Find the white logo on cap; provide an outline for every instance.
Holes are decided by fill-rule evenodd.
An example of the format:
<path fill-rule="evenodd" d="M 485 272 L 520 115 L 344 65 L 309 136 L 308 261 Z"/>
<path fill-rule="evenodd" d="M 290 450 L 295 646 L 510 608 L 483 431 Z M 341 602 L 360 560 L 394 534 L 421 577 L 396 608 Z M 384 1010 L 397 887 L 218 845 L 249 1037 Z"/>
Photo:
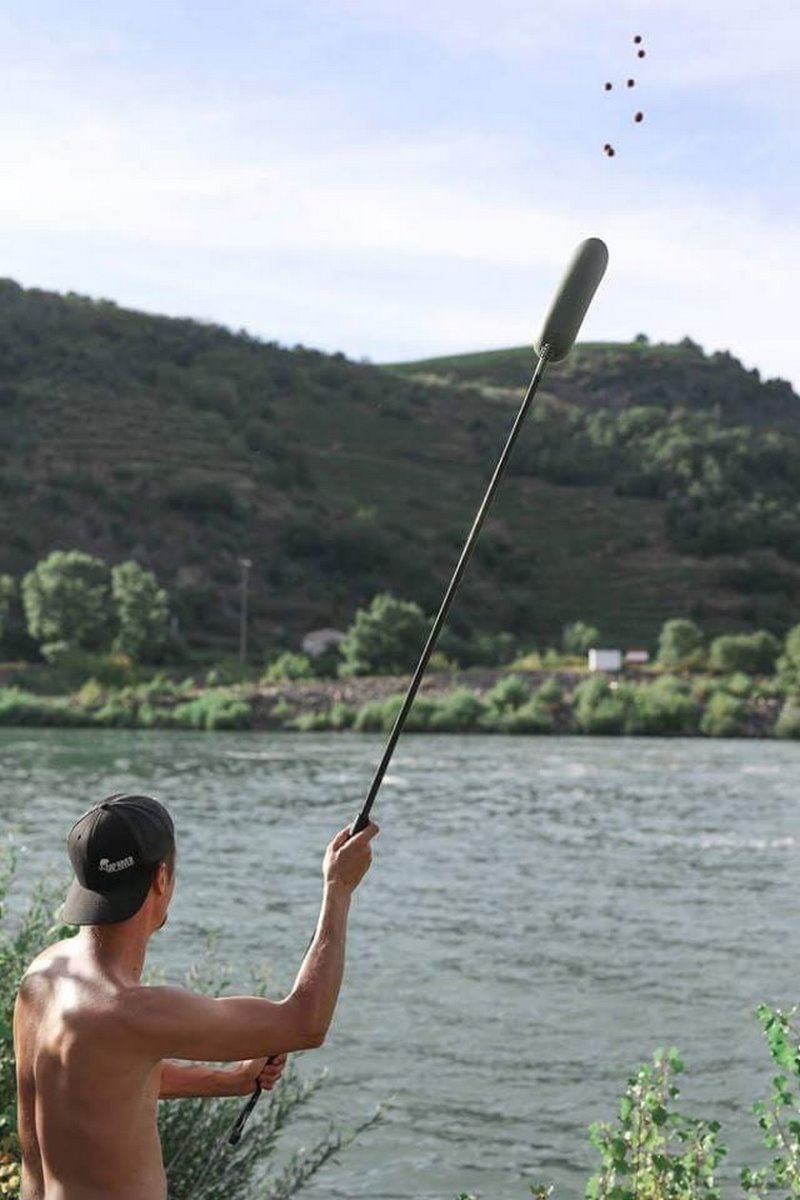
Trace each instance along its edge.
<path fill-rule="evenodd" d="M 98 864 L 98 869 L 107 873 L 114 873 L 128 868 L 134 865 L 135 860 L 133 856 L 129 856 L 115 862 L 111 862 L 106 858 L 101 859 Z"/>

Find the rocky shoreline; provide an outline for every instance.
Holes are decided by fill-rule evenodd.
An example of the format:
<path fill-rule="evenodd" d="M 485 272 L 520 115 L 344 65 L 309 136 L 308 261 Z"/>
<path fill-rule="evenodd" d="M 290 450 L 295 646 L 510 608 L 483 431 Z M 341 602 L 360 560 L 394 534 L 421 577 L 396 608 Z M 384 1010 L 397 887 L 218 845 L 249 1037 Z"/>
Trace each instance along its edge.
<path fill-rule="evenodd" d="M 338 704 L 358 711 L 365 705 L 405 694 L 412 677 L 407 675 L 356 677 L 345 679 L 319 679 L 277 683 L 243 690 L 252 707 L 252 728 L 262 730 L 286 728 L 289 709 L 293 718 L 321 717 Z M 460 689 L 467 689 L 480 700 L 484 699 L 499 682 L 513 674 L 521 678 L 533 693 L 545 683 L 555 681 L 563 692 L 563 701 L 550 706 L 554 734 L 578 734 L 572 700 L 576 690 L 590 676 L 586 670 L 547 670 L 511 672 L 497 668 L 474 668 L 446 673 L 432 673 L 424 678 L 419 693 L 420 697 L 441 702 Z M 742 698 L 741 728 L 736 736 L 759 738 L 771 737 L 784 704 L 784 697 L 751 696 Z M 651 671 L 633 669 L 612 680 L 610 684 L 639 684 L 652 682 L 659 677 Z M 699 730 L 683 736 L 704 736 Z"/>

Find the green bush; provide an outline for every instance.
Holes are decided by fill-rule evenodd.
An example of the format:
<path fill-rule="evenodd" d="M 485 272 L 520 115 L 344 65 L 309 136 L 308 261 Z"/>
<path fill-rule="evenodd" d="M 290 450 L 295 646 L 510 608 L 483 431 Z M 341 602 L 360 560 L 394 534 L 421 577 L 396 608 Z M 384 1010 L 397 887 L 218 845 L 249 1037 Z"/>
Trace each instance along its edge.
<path fill-rule="evenodd" d="M 107 646 L 114 632 L 115 620 L 111 592 L 111 571 L 102 560 L 79 551 L 54 551 L 40 562 L 22 580 L 21 591 L 29 635 L 42 646 L 59 643 L 83 649 L 98 650 Z"/>
<path fill-rule="evenodd" d="M 170 723 L 182 728 L 212 730 L 241 729 L 250 727 L 252 716 L 250 705 L 229 694 L 214 691 L 206 693 L 173 709 L 170 718 Z"/>
<path fill-rule="evenodd" d="M 74 697 L 80 705 L 85 708 L 98 708 L 104 703 L 106 696 L 106 689 L 95 678 L 91 678 L 84 683 Z"/>
<path fill-rule="evenodd" d="M 563 690 L 558 680 L 554 677 L 550 677 L 544 681 L 534 694 L 534 697 L 540 705 L 551 706 L 555 707 L 563 702 Z"/>
<path fill-rule="evenodd" d="M 479 720 L 481 727 L 496 732 L 515 734 L 545 734 L 552 733 L 554 728 L 554 719 L 547 707 L 540 704 L 534 697 L 518 708 L 500 713 L 491 711 Z"/>
<path fill-rule="evenodd" d="M 709 664 L 712 670 L 722 673 L 773 674 L 781 643 L 770 633 L 763 630 L 749 634 L 726 635 L 715 638 L 711 643 L 709 655 Z"/>
<path fill-rule="evenodd" d="M 777 668 L 781 684 L 784 691 L 789 696 L 800 697 L 800 624 L 793 627 L 786 636 L 783 655 L 778 659 Z"/>
<path fill-rule="evenodd" d="M 429 624 L 418 604 L 398 599 L 387 592 L 375 596 L 368 607 L 358 611 L 340 646 L 342 657 L 341 676 L 385 673 L 406 673 L 412 670 L 418 659 L 429 630 Z"/>
<path fill-rule="evenodd" d="M 590 649 L 599 645 L 601 637 L 600 632 L 596 627 L 580 621 L 576 621 L 567 626 L 563 633 L 562 643 L 565 654 L 578 657 L 587 655 Z"/>
<path fill-rule="evenodd" d="M 686 684 L 672 676 L 662 676 L 653 682 L 639 685 L 631 689 L 631 701 L 625 723 L 625 732 L 630 734 L 653 735 L 665 735 L 688 734 L 697 730 L 700 717 L 700 706 L 694 701 Z"/>
<path fill-rule="evenodd" d="M 21 726 L 80 726 L 91 725 L 93 721 L 91 714 L 70 706 L 66 700 L 35 695 L 13 687 L 0 689 L 0 725 Z"/>
<path fill-rule="evenodd" d="M 722 689 L 726 691 L 731 695 L 743 699 L 754 695 L 756 691 L 756 684 L 752 677 L 741 671 L 737 671 L 726 679 L 720 681 Z"/>
<path fill-rule="evenodd" d="M 117 621 L 117 630 L 113 649 L 126 654 L 138 661 L 157 661 L 168 634 L 168 604 L 166 592 L 159 587 L 155 576 L 133 560 L 112 567 L 112 595 Z"/>
<path fill-rule="evenodd" d="M 734 737 L 742 732 L 745 707 L 742 701 L 725 692 L 718 691 L 711 694 L 700 722 L 700 730 L 704 735 L 712 737 Z"/>
<path fill-rule="evenodd" d="M 432 731 L 443 732 L 464 732 L 477 728 L 486 711 L 486 706 L 474 693 L 467 689 L 459 689 L 438 702 L 430 717 L 429 727 Z"/>
<path fill-rule="evenodd" d="M 701 664 L 704 657 L 704 640 L 702 632 L 693 621 L 686 619 L 671 619 L 663 625 L 659 638 L 658 661 L 662 666 L 680 668 L 692 668 Z"/>
<path fill-rule="evenodd" d="M 354 727 L 358 732 L 390 732 L 401 709 L 405 698 L 403 694 L 395 694 L 383 700 L 370 701 L 361 707 L 355 717 Z M 417 695 L 408 715 L 405 728 L 411 732 L 421 732 L 431 727 L 432 716 L 438 711 L 438 704 L 428 697 Z"/>
<path fill-rule="evenodd" d="M 137 705 L 121 702 L 112 698 L 94 713 L 94 723 L 100 727 L 129 728 L 139 727 L 139 710 Z"/>
<path fill-rule="evenodd" d="M 787 700 L 783 706 L 776 722 L 774 731 L 776 736 L 783 739 L 800 739 L 800 705 L 795 701 Z"/>
<path fill-rule="evenodd" d="M 166 715 L 147 702 L 140 704 L 138 711 L 138 726 L 145 729 L 157 727 L 161 724 L 167 724 L 168 722 Z"/>
<path fill-rule="evenodd" d="M 287 722 L 288 727 L 294 730 L 301 732 L 328 731 L 331 727 L 329 712 L 325 712 L 308 712 L 300 713 Z"/>
<path fill-rule="evenodd" d="M 630 704 L 630 693 L 623 684 L 612 684 L 603 676 L 593 676 L 581 683 L 575 691 L 574 706 L 574 714 L 577 726 L 582 733 L 603 735 L 624 733 Z"/>
<path fill-rule="evenodd" d="M 268 666 L 262 678 L 263 683 L 272 683 L 308 679 L 314 677 L 314 670 L 310 659 L 305 655 L 287 651 L 282 654 Z"/>
<path fill-rule="evenodd" d="M 355 729 L 360 732 L 379 732 L 388 731 L 391 727 L 393 720 L 386 724 L 386 702 L 382 700 L 372 700 L 362 705 L 357 712 L 354 724 Z M 399 702 L 394 716 L 399 712 L 402 699 L 398 698 Z"/>
<path fill-rule="evenodd" d="M 589 1138 L 601 1155 L 601 1168 L 587 1183 L 586 1198 L 597 1200 L 720 1200 L 715 1173 L 727 1149 L 718 1142 L 719 1123 L 686 1116 L 675 1111 L 674 1102 L 680 1094 L 674 1080 L 684 1069 L 676 1049 L 656 1050 L 652 1065 L 644 1064 L 630 1077 L 618 1111 L 618 1123 L 597 1122 L 590 1126 Z"/>
<path fill-rule="evenodd" d="M 530 698 L 530 690 L 520 677 L 512 674 L 498 681 L 491 690 L 486 693 L 484 700 L 492 711 L 500 714 L 512 712 L 524 705 Z"/>
<path fill-rule="evenodd" d="M 271 706 L 270 713 L 271 718 L 278 721 L 283 724 L 288 724 L 295 712 L 294 708 L 283 698 L 281 698 Z"/>
<path fill-rule="evenodd" d="M 334 730 L 340 731 L 350 729 L 353 727 L 356 717 L 356 710 L 352 707 L 342 702 L 338 702 L 333 704 L 330 710 L 329 717 L 330 727 Z"/>

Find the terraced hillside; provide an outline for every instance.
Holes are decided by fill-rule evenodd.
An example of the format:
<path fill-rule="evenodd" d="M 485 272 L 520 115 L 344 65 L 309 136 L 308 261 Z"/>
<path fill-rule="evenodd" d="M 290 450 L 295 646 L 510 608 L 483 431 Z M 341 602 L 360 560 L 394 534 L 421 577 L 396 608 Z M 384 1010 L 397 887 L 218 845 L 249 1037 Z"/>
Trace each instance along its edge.
<path fill-rule="evenodd" d="M 311 626 L 348 623 L 355 608 L 378 590 L 389 590 L 434 608 L 530 372 L 531 352 L 517 350 L 381 368 L 299 348 L 290 350 L 209 325 L 142 315 L 102 302 L 23 289 L 7 280 L 0 287 L 0 570 L 19 576 L 51 548 L 80 548 L 115 562 L 132 556 L 155 571 L 169 591 L 183 630 L 195 644 L 236 645 L 240 556 L 252 558 L 251 608 L 256 646 L 292 640 Z M 611 642 L 651 643 L 665 617 L 691 613 L 713 631 L 757 623 L 784 628 L 800 608 L 800 471 L 795 471 L 800 403 L 786 383 L 763 384 L 728 355 L 707 358 L 693 345 L 657 346 L 579 346 L 569 362 L 551 370 L 456 606 L 455 626 L 515 632 L 529 644 L 557 640 L 564 623 L 579 618 L 595 622 Z M 741 506 L 723 504 L 713 465 L 727 487 L 736 462 Z M 716 512 L 714 532 L 697 523 Z M 740 514 L 764 492 L 747 520 Z"/>

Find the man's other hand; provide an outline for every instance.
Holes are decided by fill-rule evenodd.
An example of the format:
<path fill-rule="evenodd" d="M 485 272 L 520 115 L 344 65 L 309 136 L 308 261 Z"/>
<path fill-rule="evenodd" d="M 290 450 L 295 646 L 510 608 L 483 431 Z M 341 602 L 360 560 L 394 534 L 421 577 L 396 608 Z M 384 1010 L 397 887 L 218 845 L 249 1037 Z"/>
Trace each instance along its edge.
<path fill-rule="evenodd" d="M 256 1084 L 260 1084 L 262 1090 L 271 1091 L 279 1080 L 284 1070 L 288 1056 L 284 1053 L 273 1058 L 261 1058 L 243 1061 L 234 1069 L 240 1081 L 240 1091 L 235 1094 L 247 1095 L 254 1091 Z"/>

